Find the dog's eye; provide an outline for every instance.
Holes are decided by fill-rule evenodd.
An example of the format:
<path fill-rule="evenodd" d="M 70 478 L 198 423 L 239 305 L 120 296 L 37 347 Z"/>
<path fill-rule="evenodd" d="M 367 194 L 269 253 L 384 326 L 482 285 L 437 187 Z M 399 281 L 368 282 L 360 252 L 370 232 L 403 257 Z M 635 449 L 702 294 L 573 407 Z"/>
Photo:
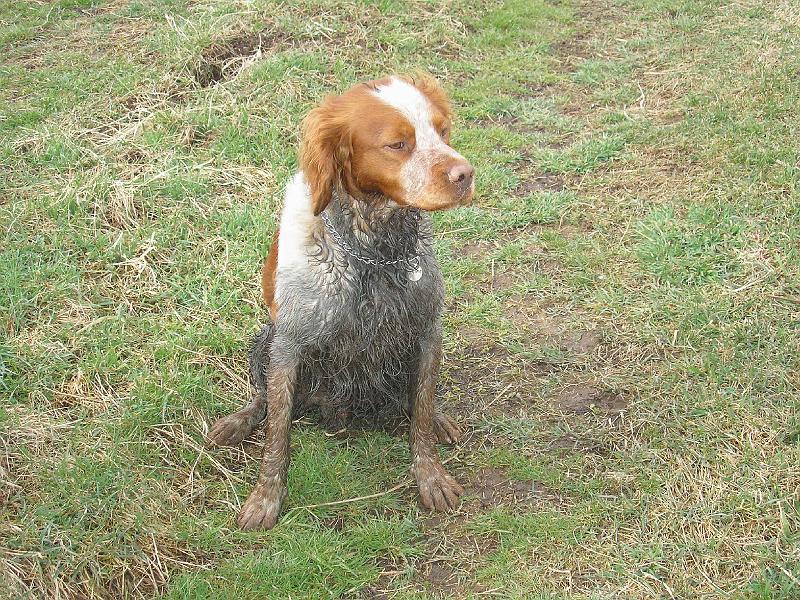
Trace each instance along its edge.
<path fill-rule="evenodd" d="M 392 144 L 390 144 L 386 147 L 396 150 L 399 150 L 405 148 L 406 144 L 404 141 L 399 141 Z"/>
<path fill-rule="evenodd" d="M 449 132 L 449 127 L 446 127 L 441 130 L 441 136 L 442 138 L 446 138 L 448 136 Z"/>

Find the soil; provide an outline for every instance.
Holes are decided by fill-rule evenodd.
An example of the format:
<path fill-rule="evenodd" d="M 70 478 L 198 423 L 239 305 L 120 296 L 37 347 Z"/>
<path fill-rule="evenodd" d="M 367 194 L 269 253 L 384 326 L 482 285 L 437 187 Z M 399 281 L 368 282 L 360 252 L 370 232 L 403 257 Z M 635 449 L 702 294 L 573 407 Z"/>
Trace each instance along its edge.
<path fill-rule="evenodd" d="M 458 588 L 456 575 L 452 569 L 448 567 L 446 563 L 440 561 L 430 564 L 423 576 L 429 587 L 435 594 L 450 596 Z"/>
<path fill-rule="evenodd" d="M 576 452 L 580 452 L 584 454 L 594 454 L 604 456 L 608 454 L 609 450 L 606 444 L 597 440 L 591 438 L 578 436 L 571 434 L 565 434 L 552 441 L 549 448 L 559 450 L 563 450 Z"/>
<path fill-rule="evenodd" d="M 545 191 L 546 192 L 555 192 L 562 191 L 565 187 L 566 183 L 563 177 L 557 175 L 545 173 L 527 178 L 518 186 L 513 195 L 520 197 L 525 197 L 537 192 Z"/>
<path fill-rule="evenodd" d="M 412 567 L 420 575 L 419 584 L 430 592 L 434 597 L 461 598 L 487 591 L 478 585 L 467 584 L 460 578 L 458 569 L 468 570 L 470 566 L 468 557 L 474 558 L 494 552 L 499 548 L 500 540 L 498 532 L 470 533 L 463 525 L 478 514 L 500 507 L 513 508 L 515 513 L 534 510 L 543 503 L 550 505 L 554 503 L 561 504 L 564 499 L 538 481 L 513 479 L 503 468 L 484 468 L 472 474 L 469 479 L 461 478 L 466 493 L 456 513 L 431 513 L 420 523 L 427 542 L 426 554 Z M 367 598 L 382 598 L 373 595 Z"/>
<path fill-rule="evenodd" d="M 476 496 L 481 510 L 487 510 L 501 506 L 518 506 L 532 503 L 538 499 L 553 500 L 558 499 L 558 495 L 554 493 L 541 483 L 530 480 L 515 480 L 510 478 L 504 469 L 488 468 L 478 472 L 474 480 L 466 489 L 466 494 Z"/>
<path fill-rule="evenodd" d="M 274 28 L 267 28 L 260 31 L 238 35 L 216 43 L 204 50 L 197 65 L 193 70 L 193 75 L 199 87 L 208 87 L 227 79 L 233 74 L 228 66 L 237 59 L 245 58 L 251 56 L 259 51 L 264 52 L 287 44 L 292 38 L 290 33 Z"/>
<path fill-rule="evenodd" d="M 613 415 L 619 414 L 625 411 L 628 405 L 626 398 L 622 393 L 603 389 L 592 385 L 584 384 L 565 388 L 555 396 L 554 401 L 557 407 L 566 412 L 578 414 L 585 414 L 597 411 Z"/>
<path fill-rule="evenodd" d="M 589 330 L 587 331 L 571 332 L 563 336 L 561 342 L 560 347 L 565 350 L 579 354 L 586 354 L 592 352 L 601 344 L 602 340 L 600 332 L 596 330 Z"/>

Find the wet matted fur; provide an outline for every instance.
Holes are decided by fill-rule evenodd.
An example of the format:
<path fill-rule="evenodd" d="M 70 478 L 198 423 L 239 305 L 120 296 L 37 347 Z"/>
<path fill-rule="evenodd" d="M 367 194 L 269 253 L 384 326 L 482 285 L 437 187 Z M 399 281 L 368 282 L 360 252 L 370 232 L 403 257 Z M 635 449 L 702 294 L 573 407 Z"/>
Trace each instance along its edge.
<path fill-rule="evenodd" d="M 311 259 L 324 267 L 325 272 L 338 276 L 327 282 L 312 312 L 299 305 L 291 322 L 292 334 L 303 347 L 293 409 L 295 419 L 316 408 L 325 428 L 336 429 L 349 425 L 369 428 L 384 426 L 408 415 L 410 378 L 416 367 L 419 340 L 440 327 L 439 318 L 443 302 L 443 282 L 432 251 L 432 228 L 429 216 L 414 208 L 392 206 L 384 199 L 357 200 L 347 195 L 341 198 L 337 195 L 326 210 L 336 230 L 360 256 L 387 261 L 417 255 L 424 276 L 417 282 L 410 280 L 408 263 L 402 262 L 390 266 L 368 265 L 341 251 L 326 234 L 315 238 L 316 250 Z M 267 323 L 253 340 L 249 356 L 251 378 L 257 394 L 266 394 L 270 346 L 275 333 L 275 324 Z M 307 280 L 288 283 L 295 288 L 291 295 L 303 297 Z"/>

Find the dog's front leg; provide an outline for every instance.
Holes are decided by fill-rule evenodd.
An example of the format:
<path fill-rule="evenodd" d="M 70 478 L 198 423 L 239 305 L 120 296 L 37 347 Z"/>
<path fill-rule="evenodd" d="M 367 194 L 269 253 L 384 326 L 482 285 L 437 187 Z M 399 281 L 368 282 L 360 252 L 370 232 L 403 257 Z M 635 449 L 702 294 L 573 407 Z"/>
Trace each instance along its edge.
<path fill-rule="evenodd" d="M 267 403 L 266 438 L 258 480 L 255 487 L 247 499 L 240 512 L 237 521 L 244 530 L 269 529 L 276 524 L 282 504 L 287 496 L 287 487 L 286 482 L 290 451 L 289 436 L 294 392 L 298 373 L 298 358 L 294 355 L 288 357 L 284 347 L 276 338 L 270 360 L 267 385 Z"/>
<path fill-rule="evenodd" d="M 436 415 L 434 405 L 436 385 L 441 361 L 441 331 L 437 330 L 421 343 L 420 352 L 411 385 L 411 412 L 410 443 L 412 458 L 412 472 L 417 482 L 422 503 L 427 509 L 446 510 L 455 508 L 463 491 L 462 486 L 446 471 L 441 463 L 436 446 L 436 434 L 434 430 Z"/>

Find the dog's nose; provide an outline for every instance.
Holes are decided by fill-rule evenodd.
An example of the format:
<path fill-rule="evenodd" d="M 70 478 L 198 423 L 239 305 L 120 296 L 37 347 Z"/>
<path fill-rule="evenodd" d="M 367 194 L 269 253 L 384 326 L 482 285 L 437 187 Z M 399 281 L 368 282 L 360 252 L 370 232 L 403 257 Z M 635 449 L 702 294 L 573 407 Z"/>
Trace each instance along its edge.
<path fill-rule="evenodd" d="M 448 178 L 451 183 L 464 187 L 468 187 L 471 183 L 475 170 L 468 162 L 459 162 L 451 167 L 448 172 Z"/>

